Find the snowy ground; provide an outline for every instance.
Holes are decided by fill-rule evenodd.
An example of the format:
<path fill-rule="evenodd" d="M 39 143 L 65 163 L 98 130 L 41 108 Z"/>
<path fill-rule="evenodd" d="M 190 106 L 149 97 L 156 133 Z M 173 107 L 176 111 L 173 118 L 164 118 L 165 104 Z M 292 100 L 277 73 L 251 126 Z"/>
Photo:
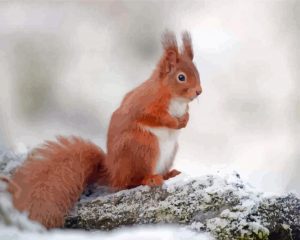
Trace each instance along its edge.
<path fill-rule="evenodd" d="M 140 212 L 129 202 L 129 206 L 126 202 L 126 197 L 132 200 L 132 195 L 139 195 L 138 201 L 144 203 L 138 208 L 152 209 L 154 210 L 160 206 L 167 206 L 174 218 L 178 209 L 173 203 L 177 203 L 183 201 L 188 202 L 186 210 L 183 205 L 180 208 L 180 215 L 190 211 L 194 213 L 200 209 L 205 212 L 212 207 L 221 206 L 221 212 L 215 216 L 204 220 L 200 210 L 199 220 L 195 219 L 185 226 L 163 225 L 155 225 L 139 226 L 139 221 L 135 222 L 136 226 L 130 227 L 123 227 L 119 230 L 115 230 L 109 233 L 101 231 L 93 231 L 67 230 L 63 229 L 47 231 L 40 225 L 28 220 L 26 213 L 20 213 L 13 208 L 10 196 L 5 190 L 5 183 L 0 182 L 0 240 L 25 240 L 72 239 L 80 240 L 88 238 L 93 239 L 129 239 L 133 240 L 138 239 L 178 240 L 185 239 L 210 240 L 215 239 L 209 234 L 202 231 L 207 231 L 216 234 L 219 230 L 225 228 L 243 234 L 254 233 L 269 234 L 268 229 L 264 227 L 265 223 L 262 223 L 260 219 L 248 221 L 248 217 L 252 214 L 256 215 L 256 211 L 260 202 L 269 194 L 263 193 L 252 187 L 247 183 L 243 181 L 237 173 L 229 174 L 225 172 L 220 172 L 216 175 L 206 175 L 194 178 L 188 175 L 182 174 L 165 182 L 162 191 L 166 190 L 169 193 L 177 193 L 163 201 L 161 199 L 159 205 L 148 206 L 144 200 L 153 199 L 149 202 L 159 202 L 152 198 L 153 192 L 149 192 L 148 187 L 141 187 L 116 193 L 111 196 L 106 192 L 101 191 L 100 195 L 98 190 L 87 197 L 81 198 L 81 203 L 88 202 L 92 203 L 98 196 L 103 201 L 108 200 L 108 206 L 112 202 L 110 197 L 116 198 L 121 197 L 124 205 L 119 209 L 120 206 L 113 205 L 113 212 L 122 213 L 122 207 L 127 211 Z M 15 150 L 2 150 L 0 157 L 0 174 L 8 176 L 24 159 L 28 150 L 24 145 L 18 145 Z M 107 207 L 97 220 L 102 218 L 109 219 L 105 214 L 115 216 Z M 166 222 L 158 220 L 149 223 L 157 223 Z M 177 223 L 177 221 L 172 221 L 168 223 Z M 147 213 L 147 209 L 143 212 Z"/>
<path fill-rule="evenodd" d="M 209 240 L 214 238 L 207 233 L 201 233 L 203 225 L 199 222 L 195 222 L 188 227 L 176 226 L 150 226 L 123 228 L 119 230 L 108 233 L 94 231 L 94 233 L 76 230 L 56 230 L 45 233 L 45 229 L 39 225 L 28 220 L 25 213 L 21 214 L 13 208 L 9 194 L 4 191 L 5 187 L 1 182 L 0 189 L 1 193 L 0 198 L 0 239 L 7 240 L 15 239 L 18 240 L 29 239 L 33 240 L 37 239 L 42 240 L 55 239 L 59 240 L 76 239 L 76 240 L 85 239 L 88 237 L 92 240 L 101 238 L 102 239 L 150 239 L 175 240 L 188 239 Z M 170 192 L 180 189 L 192 199 L 185 199 L 192 203 L 193 196 L 198 195 L 197 199 L 202 199 L 208 206 L 212 196 L 217 195 L 221 197 L 228 192 L 233 192 L 237 199 L 243 199 L 241 206 L 240 204 L 241 209 L 232 212 L 228 209 L 223 211 L 220 218 L 216 217 L 207 223 L 207 229 L 213 230 L 226 223 L 226 220 L 230 214 L 230 219 L 241 219 L 251 211 L 257 204 L 256 204 L 263 194 L 252 191 L 251 187 L 243 183 L 237 174 L 232 174 L 226 177 L 212 176 L 204 176 L 198 179 L 198 184 L 208 186 L 203 190 L 200 186 L 198 189 L 194 183 L 196 190 L 189 193 L 185 188 L 193 179 L 187 175 L 181 174 L 181 175 L 166 182 L 164 187 Z M 3 174 L 8 175 L 12 172 L 15 167 L 22 163 L 27 152 L 27 148 L 21 145 L 16 150 L 4 151 L 0 159 L 0 169 Z M 127 194 L 134 190 L 124 191 L 117 194 Z M 243 226 L 250 223 L 241 221 L 240 222 Z M 82 198 L 82 201 L 90 200 Z M 260 226 L 259 221 L 256 227 Z M 93 198 L 98 197 L 93 194 Z M 243 188 L 239 187 L 243 184 Z"/>
<path fill-rule="evenodd" d="M 201 234 L 186 230 L 175 227 L 138 227 L 134 228 L 127 228 L 111 233 L 87 232 L 75 230 L 59 230 L 51 231 L 46 233 L 39 233 L 27 231 L 26 232 L 17 230 L 14 228 L 6 228 L 0 230 L 0 240 L 48 240 L 52 239 L 59 240 L 82 240 L 87 239 L 94 240 L 98 239 L 105 240 L 166 240 L 183 240 L 187 239 L 196 240 L 213 240 L 212 237 L 205 233 Z"/>

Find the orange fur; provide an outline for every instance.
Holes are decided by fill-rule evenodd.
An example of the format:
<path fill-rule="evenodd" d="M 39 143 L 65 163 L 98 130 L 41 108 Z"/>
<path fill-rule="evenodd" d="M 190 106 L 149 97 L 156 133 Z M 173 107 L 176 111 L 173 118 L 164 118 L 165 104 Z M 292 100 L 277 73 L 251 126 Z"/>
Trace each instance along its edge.
<path fill-rule="evenodd" d="M 140 185 L 159 186 L 167 179 L 178 175 L 180 171 L 170 169 L 177 151 L 177 143 L 173 144 L 168 153 L 169 159 L 166 168 L 160 174 L 155 173 L 159 158 L 162 153 L 158 137 L 147 128 L 161 129 L 172 132 L 185 127 L 189 119 L 188 107 L 183 115 L 178 117 L 171 113 L 169 108 L 173 100 L 179 98 L 189 102 L 199 95 L 202 91 L 198 72 L 193 62 L 193 55 L 191 39 L 188 33 L 183 33 L 183 51 L 179 52 L 174 34 L 166 31 L 162 40 L 164 52 L 154 72 L 150 78 L 125 96 L 120 106 L 113 114 L 110 122 L 107 139 L 107 156 L 95 145 L 78 137 L 65 138 L 60 136 L 56 142 L 46 142 L 42 147 L 35 149 L 25 162 L 15 173 L 12 178 L 15 185 L 9 183 L 9 190 L 13 195 L 14 205 L 21 211 L 25 210 L 29 212 L 29 217 L 40 222 L 49 228 L 62 226 L 66 215 L 80 196 L 86 186 L 91 183 L 96 182 L 109 185 L 115 190 L 130 188 Z M 186 76 L 186 81 L 179 82 L 179 74 Z M 21 191 L 16 190 L 17 185 Z"/>
<path fill-rule="evenodd" d="M 13 202 L 15 207 L 21 211 L 25 210 L 29 212 L 29 218 L 38 221 L 49 228 L 58 227 L 62 226 L 64 222 L 64 218 L 79 198 L 84 189 L 87 185 L 95 180 L 99 170 L 104 168 L 102 166 L 105 156 L 102 150 L 95 145 L 89 142 L 77 137 L 66 138 L 62 137 L 58 137 L 56 142 L 48 141 L 42 146 L 34 150 L 25 162 L 15 173 L 12 178 L 12 182 L 17 184 L 21 190 L 17 191 L 14 185 L 9 184 L 9 190 L 13 195 Z"/>

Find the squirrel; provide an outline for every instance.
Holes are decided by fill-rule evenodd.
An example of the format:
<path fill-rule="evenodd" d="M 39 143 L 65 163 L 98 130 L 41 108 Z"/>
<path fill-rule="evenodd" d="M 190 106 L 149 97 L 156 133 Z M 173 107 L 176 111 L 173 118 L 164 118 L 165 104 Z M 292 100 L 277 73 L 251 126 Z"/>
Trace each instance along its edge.
<path fill-rule="evenodd" d="M 31 151 L 24 162 L 14 173 L 10 179 L 5 179 L 8 184 L 8 191 L 12 194 L 13 204 L 19 211 L 27 211 L 30 219 L 39 222 L 49 229 L 63 226 L 65 217 L 80 197 L 87 185 L 96 183 L 109 186 L 114 190 L 119 190 L 131 188 L 141 185 L 147 185 L 153 187 L 162 185 L 164 181 L 181 173 L 171 168 L 178 148 L 177 138 L 180 129 L 185 128 L 189 119 L 188 104 L 198 96 L 202 91 L 199 74 L 193 60 L 193 51 L 191 38 L 188 32 L 182 33 L 182 49 L 178 49 L 176 38 L 174 32 L 166 31 L 162 36 L 163 54 L 150 78 L 134 89 L 126 94 L 118 109 L 114 111 L 111 118 L 107 136 L 107 153 L 91 142 L 75 136 L 67 137 L 58 136 L 56 141 L 48 141 Z"/>

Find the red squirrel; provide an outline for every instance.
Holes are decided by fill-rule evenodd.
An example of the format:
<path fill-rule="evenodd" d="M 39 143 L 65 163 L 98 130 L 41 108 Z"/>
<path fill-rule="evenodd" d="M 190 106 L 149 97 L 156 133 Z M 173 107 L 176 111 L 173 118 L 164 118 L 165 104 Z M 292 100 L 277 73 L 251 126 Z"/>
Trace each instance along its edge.
<path fill-rule="evenodd" d="M 8 190 L 12 193 L 14 206 L 21 211 L 27 211 L 30 219 L 38 221 L 48 228 L 59 227 L 63 226 L 65 217 L 80 197 L 86 186 L 93 183 L 106 184 L 117 190 L 126 189 L 141 185 L 156 186 L 162 185 L 164 181 L 179 174 L 178 170 L 170 170 L 178 148 L 177 137 L 180 129 L 186 127 L 189 117 L 188 104 L 202 92 L 199 74 L 193 62 L 193 49 L 190 35 L 187 31 L 182 34 L 183 48 L 179 51 L 174 33 L 165 31 L 162 38 L 163 54 L 156 68 L 149 79 L 131 91 L 127 93 L 118 109 L 112 114 L 107 137 L 107 155 L 95 144 L 77 137 L 58 137 L 56 141 L 48 141 L 31 152 L 22 166 L 17 169 L 9 181 Z"/>

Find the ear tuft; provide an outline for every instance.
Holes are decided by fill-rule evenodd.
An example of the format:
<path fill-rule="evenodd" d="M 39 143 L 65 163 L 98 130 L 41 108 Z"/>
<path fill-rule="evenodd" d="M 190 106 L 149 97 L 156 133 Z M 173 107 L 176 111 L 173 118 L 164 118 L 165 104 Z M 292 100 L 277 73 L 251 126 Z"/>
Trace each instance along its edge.
<path fill-rule="evenodd" d="M 165 51 L 173 50 L 174 51 L 178 51 L 178 48 L 175 34 L 173 34 L 175 33 L 168 30 L 167 30 L 163 33 L 162 38 L 162 44 Z"/>
<path fill-rule="evenodd" d="M 189 32 L 188 31 L 184 31 L 182 34 L 182 39 L 183 45 L 182 54 L 188 56 L 192 61 L 194 56 L 193 50 L 191 36 Z"/>
<path fill-rule="evenodd" d="M 171 71 L 175 66 L 179 59 L 179 55 L 177 43 L 175 33 L 168 30 L 166 30 L 162 35 L 162 44 L 164 49 L 163 64 L 164 65 L 163 70 L 164 68 L 163 72 L 167 73 Z"/>

